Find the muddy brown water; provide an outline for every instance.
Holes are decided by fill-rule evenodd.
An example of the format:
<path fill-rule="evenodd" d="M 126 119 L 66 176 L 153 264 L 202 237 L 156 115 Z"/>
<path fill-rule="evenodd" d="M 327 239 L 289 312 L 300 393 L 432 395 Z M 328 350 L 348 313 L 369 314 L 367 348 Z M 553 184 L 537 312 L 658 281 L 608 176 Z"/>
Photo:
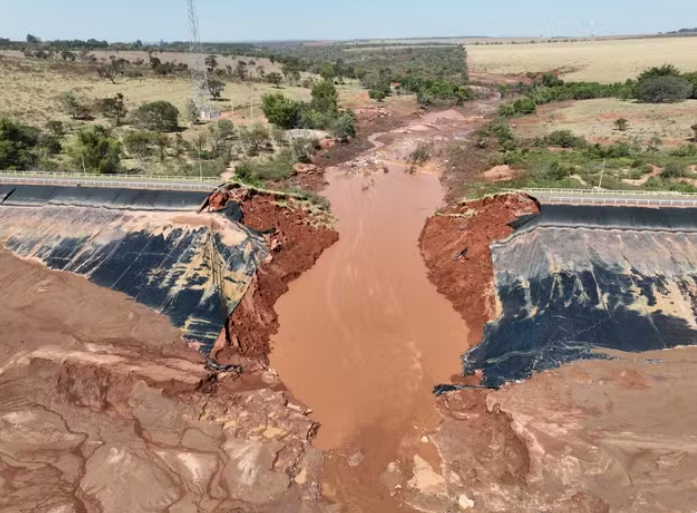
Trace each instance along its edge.
<path fill-rule="evenodd" d="M 313 411 L 313 417 L 322 424 L 315 445 L 325 449 L 336 449 L 365 432 L 393 433 L 416 426 L 433 427 L 433 385 L 444 382 L 459 371 L 459 358 L 467 337 L 467 328 L 461 318 L 428 280 L 427 271 L 418 247 L 418 238 L 425 221 L 443 203 L 443 192 L 437 176 L 405 173 L 403 168 L 395 166 L 389 172 L 350 176 L 341 171 L 328 172 L 326 194 L 338 219 L 339 242 L 326 251 L 314 267 L 291 285 L 290 290 L 276 305 L 281 328 L 274 340 L 271 363 L 295 397 L 307 404 Z"/>

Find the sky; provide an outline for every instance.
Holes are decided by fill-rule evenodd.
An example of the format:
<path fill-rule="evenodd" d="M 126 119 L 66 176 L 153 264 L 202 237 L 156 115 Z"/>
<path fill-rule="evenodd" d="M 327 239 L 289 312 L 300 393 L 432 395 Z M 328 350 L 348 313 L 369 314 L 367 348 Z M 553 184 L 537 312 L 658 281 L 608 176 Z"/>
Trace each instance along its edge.
<path fill-rule="evenodd" d="M 202 41 L 331 40 L 450 36 L 578 36 L 667 32 L 688 26 L 697 26 L 697 6 L 690 0 L 624 0 L 406 0 L 197 0 Z M 189 39 L 185 0 L 0 0 L 0 37 L 24 40 L 28 32 L 44 39 L 87 39 L 154 42 Z"/>

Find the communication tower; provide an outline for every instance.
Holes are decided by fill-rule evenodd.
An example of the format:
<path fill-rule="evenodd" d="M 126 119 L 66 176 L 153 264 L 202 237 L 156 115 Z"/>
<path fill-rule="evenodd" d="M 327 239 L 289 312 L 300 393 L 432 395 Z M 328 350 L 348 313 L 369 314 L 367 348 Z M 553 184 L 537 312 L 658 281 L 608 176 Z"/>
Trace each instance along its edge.
<path fill-rule="evenodd" d="M 192 99 L 198 110 L 200 119 L 210 119 L 214 117 L 209 97 L 207 68 L 199 35 L 199 23 L 195 0 L 187 0 L 188 13 L 190 37 L 190 49 L 191 59 L 190 66 L 193 90 L 193 95 Z"/>

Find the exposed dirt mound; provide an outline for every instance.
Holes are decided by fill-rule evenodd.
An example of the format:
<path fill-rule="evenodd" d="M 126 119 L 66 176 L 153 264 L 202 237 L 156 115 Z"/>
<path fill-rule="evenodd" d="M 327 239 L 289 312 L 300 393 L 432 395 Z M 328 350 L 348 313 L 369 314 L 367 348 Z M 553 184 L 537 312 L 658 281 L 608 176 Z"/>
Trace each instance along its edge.
<path fill-rule="evenodd" d="M 612 352 L 613 360 L 580 361 L 534 375 L 530 380 L 508 384 L 498 391 L 465 389 L 442 396 L 438 405 L 445 422 L 429 437 L 438 448 L 440 464 L 433 466 L 432 480 L 443 483 L 436 491 L 422 490 L 417 499 L 423 511 L 440 512 L 452 503 L 480 512 L 514 511 L 524 513 L 583 513 L 689 511 L 697 497 L 693 488 L 697 469 L 692 430 L 696 413 L 691 397 L 697 383 L 691 372 L 697 353 L 694 348 L 680 348 L 636 355 Z M 506 225 L 520 212 L 534 212 L 538 207 L 531 199 L 503 196 L 451 207 L 428 221 L 421 238 L 421 247 L 433 281 L 452 302 L 471 327 L 470 346 L 479 343 L 483 324 L 497 315 L 493 284 L 494 272 L 488 243 L 511 234 L 512 228 Z M 508 342 L 513 349 L 519 341 L 514 338 Z"/>
<path fill-rule="evenodd" d="M 492 241 L 502 239 L 514 231 L 508 224 L 520 215 L 539 212 L 539 205 L 532 199 L 523 195 L 501 195 L 445 208 L 435 216 L 428 219 L 420 238 L 420 247 L 429 271 L 429 277 L 441 293 L 447 297 L 465 320 L 469 328 L 469 348 L 480 341 L 484 324 L 493 318 L 495 312 L 494 273 L 489 246 Z"/>
<path fill-rule="evenodd" d="M 0 250 L 0 326 L 2 330 L 0 349 L 0 510 L 10 512 L 61 511 L 69 512 L 232 511 L 241 506 L 245 511 L 276 511 L 275 503 L 287 504 L 301 497 L 315 500 L 321 454 L 308 445 L 316 427 L 282 390 L 274 376 L 267 373 L 211 376 L 204 370 L 201 355 L 188 349 L 165 316 L 153 312 L 122 294 L 94 285 L 81 276 L 53 271 Z"/>

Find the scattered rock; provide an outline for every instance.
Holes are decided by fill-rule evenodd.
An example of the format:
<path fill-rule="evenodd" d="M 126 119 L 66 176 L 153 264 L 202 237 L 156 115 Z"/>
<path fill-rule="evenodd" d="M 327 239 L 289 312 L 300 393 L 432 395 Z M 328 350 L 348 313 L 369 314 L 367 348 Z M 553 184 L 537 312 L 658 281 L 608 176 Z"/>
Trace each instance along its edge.
<path fill-rule="evenodd" d="M 336 139 L 323 139 L 319 141 L 320 147 L 322 150 L 326 150 L 332 148 L 336 145 Z"/>
<path fill-rule="evenodd" d="M 354 452 L 347 460 L 349 466 L 353 468 L 358 468 L 365 458 L 365 456 L 362 452 L 358 450 L 358 451 Z"/>
<path fill-rule="evenodd" d="M 315 164 L 295 163 L 294 168 L 295 172 L 301 174 L 314 173 L 319 171 L 319 167 Z"/>
<path fill-rule="evenodd" d="M 467 511 L 473 508 L 474 506 L 474 501 L 473 501 L 466 496 L 466 495 L 463 494 L 458 497 L 458 501 L 457 503 L 459 507 L 462 511 Z"/>
<path fill-rule="evenodd" d="M 413 473 L 414 477 L 408 481 L 407 485 L 411 489 L 417 490 L 422 493 L 428 495 L 434 495 L 438 496 L 446 494 L 446 480 L 439 474 L 435 472 L 433 468 L 429 463 L 416 454 L 413 459 L 414 463 Z"/>

